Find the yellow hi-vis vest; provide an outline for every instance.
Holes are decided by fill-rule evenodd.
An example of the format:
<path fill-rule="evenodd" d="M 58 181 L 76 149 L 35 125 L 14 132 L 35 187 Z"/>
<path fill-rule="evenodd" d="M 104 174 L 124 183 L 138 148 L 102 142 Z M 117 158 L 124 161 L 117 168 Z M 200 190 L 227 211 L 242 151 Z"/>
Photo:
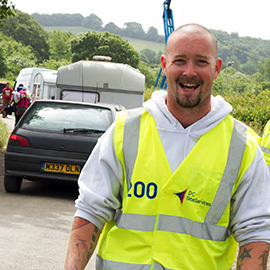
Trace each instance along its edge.
<path fill-rule="evenodd" d="M 98 246 L 96 267 L 100 270 L 186 270 L 211 269 L 222 270 L 231 268 L 235 259 L 237 244 L 229 230 L 230 212 L 232 205 L 231 199 L 237 188 L 240 180 L 254 159 L 258 145 L 251 132 L 241 123 L 229 116 L 211 130 L 202 136 L 191 151 L 177 169 L 172 173 L 163 148 L 154 119 L 148 112 L 142 109 L 136 109 L 122 112 L 117 115 L 114 136 L 114 143 L 116 155 L 122 165 L 124 173 L 123 177 L 125 180 L 122 193 L 122 208 L 115 219 L 106 223 L 101 235 Z"/>
<path fill-rule="evenodd" d="M 264 129 L 263 135 L 261 139 L 261 149 L 264 155 L 265 160 L 270 172 L 270 120 L 269 120 L 266 125 Z"/>

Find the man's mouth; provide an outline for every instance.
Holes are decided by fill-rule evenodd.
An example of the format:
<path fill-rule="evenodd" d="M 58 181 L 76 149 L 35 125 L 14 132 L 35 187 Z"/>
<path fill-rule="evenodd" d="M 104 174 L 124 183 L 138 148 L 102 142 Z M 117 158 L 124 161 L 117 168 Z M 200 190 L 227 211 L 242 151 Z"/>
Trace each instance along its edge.
<path fill-rule="evenodd" d="M 192 91 L 199 87 L 199 84 L 191 83 L 180 83 L 181 88 L 186 89 L 184 90 Z"/>

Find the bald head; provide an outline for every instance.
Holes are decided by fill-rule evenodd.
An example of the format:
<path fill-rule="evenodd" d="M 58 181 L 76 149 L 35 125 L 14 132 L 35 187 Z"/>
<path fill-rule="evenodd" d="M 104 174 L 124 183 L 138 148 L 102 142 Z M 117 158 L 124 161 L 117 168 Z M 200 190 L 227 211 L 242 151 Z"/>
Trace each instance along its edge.
<path fill-rule="evenodd" d="M 202 36 L 203 37 L 208 38 L 213 49 L 214 54 L 217 59 L 218 53 L 217 41 L 216 39 L 212 32 L 210 31 L 206 28 L 201 25 L 197 24 L 185 24 L 187 25 L 183 25 L 175 30 L 169 37 L 167 43 L 166 50 L 166 54 L 168 54 L 168 52 L 170 49 L 171 44 L 174 39 L 180 35 L 191 35 L 198 34 Z"/>

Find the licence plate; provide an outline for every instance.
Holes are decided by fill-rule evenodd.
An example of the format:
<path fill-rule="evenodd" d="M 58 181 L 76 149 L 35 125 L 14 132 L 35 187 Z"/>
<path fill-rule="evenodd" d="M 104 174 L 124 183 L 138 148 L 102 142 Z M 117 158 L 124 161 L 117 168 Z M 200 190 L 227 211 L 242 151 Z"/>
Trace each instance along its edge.
<path fill-rule="evenodd" d="M 56 163 L 42 162 L 41 167 L 41 171 L 48 172 L 62 173 L 69 174 L 80 174 L 81 166 L 77 165 L 64 164 Z"/>

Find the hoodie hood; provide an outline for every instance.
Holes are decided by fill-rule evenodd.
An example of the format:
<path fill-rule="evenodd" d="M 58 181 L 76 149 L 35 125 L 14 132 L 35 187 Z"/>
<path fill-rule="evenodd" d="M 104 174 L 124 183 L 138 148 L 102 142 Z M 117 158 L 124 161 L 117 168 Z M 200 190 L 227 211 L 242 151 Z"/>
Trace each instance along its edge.
<path fill-rule="evenodd" d="M 167 91 L 163 90 L 158 90 L 152 93 L 151 99 L 144 103 L 144 108 L 155 118 L 158 129 L 165 130 L 170 130 L 173 132 L 185 132 L 191 132 L 193 136 L 198 137 L 202 135 L 207 132 L 214 127 L 224 119 L 232 110 L 232 106 L 228 103 L 220 96 L 211 96 L 211 110 L 209 113 L 199 120 L 186 128 L 184 128 L 181 124 L 170 112 L 165 104 L 165 100 L 167 95 Z"/>

